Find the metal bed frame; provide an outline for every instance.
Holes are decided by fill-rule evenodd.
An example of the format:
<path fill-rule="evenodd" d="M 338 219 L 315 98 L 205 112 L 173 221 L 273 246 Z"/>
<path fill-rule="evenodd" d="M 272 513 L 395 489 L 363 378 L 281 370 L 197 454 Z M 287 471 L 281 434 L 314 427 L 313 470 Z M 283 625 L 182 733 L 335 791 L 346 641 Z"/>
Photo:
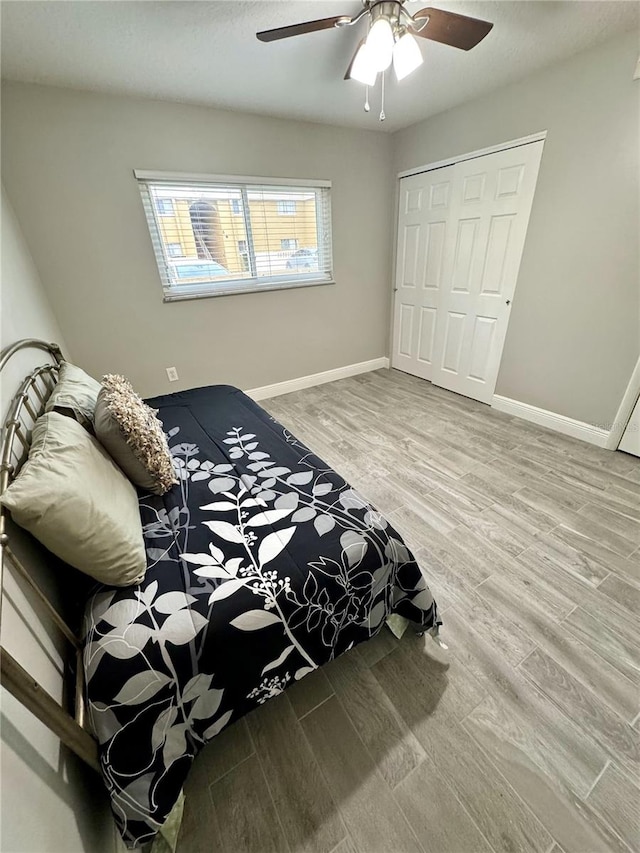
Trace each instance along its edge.
<path fill-rule="evenodd" d="M 7 527 L 7 510 L 0 504 L 0 625 L 2 620 L 3 578 L 5 561 L 11 565 L 32 591 L 53 623 L 73 649 L 75 656 L 74 711 L 73 715 L 61 705 L 0 645 L 0 683 L 22 704 L 58 736 L 63 743 L 93 769 L 100 771 L 97 742 L 86 726 L 86 713 L 84 695 L 84 676 L 81 639 L 60 614 L 41 587 L 11 548 Z M 0 495 L 17 474 L 27 458 L 30 446 L 32 429 L 35 422 L 44 412 L 47 401 L 55 385 L 60 364 L 65 360 L 58 344 L 35 339 L 23 339 L 0 351 L 0 374 L 10 360 L 16 353 L 26 349 L 44 350 L 49 356 L 52 362 L 37 367 L 23 380 L 9 405 L 2 431 L 0 458 Z"/>

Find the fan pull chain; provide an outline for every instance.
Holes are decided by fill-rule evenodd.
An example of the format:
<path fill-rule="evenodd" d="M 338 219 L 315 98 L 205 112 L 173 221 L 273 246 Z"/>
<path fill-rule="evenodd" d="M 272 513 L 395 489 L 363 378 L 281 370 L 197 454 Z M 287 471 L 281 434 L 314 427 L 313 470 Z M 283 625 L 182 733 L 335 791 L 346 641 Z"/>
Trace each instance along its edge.
<path fill-rule="evenodd" d="M 379 121 L 382 122 L 387 118 L 384 111 L 385 93 L 385 73 L 383 70 L 381 77 L 382 77 L 381 82 L 381 109 L 379 117 Z"/>
<path fill-rule="evenodd" d="M 364 110 L 366 113 L 370 112 L 369 91 L 369 85 L 365 85 L 365 99 Z M 371 15 L 367 15 L 367 38 L 371 29 L 372 23 Z"/>

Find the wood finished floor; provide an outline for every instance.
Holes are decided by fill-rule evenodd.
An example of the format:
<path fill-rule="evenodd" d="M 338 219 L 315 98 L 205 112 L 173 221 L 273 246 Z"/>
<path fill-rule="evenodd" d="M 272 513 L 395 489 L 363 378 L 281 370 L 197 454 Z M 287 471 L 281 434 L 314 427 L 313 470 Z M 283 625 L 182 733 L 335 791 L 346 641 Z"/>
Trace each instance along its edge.
<path fill-rule="evenodd" d="M 626 454 L 608 452 L 521 421 L 397 371 L 380 371 L 268 400 L 265 407 L 383 511 L 414 550 L 440 607 L 453 664 L 446 672 L 423 656 L 421 640 L 407 636 L 399 642 L 387 631 L 310 676 L 223 732 L 196 760 L 189 779 L 179 853 L 524 853 L 628 853 L 640 848 L 640 460 Z"/>

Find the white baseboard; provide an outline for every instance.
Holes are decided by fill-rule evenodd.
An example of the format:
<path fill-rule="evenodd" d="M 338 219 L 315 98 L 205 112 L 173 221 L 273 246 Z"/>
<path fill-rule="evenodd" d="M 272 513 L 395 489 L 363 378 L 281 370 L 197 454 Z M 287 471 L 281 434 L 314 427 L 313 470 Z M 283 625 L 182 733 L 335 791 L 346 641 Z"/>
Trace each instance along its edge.
<path fill-rule="evenodd" d="M 313 374 L 245 391 L 248 396 L 257 401 L 289 393 L 360 374 L 389 367 L 389 360 L 386 356 Z"/>
<path fill-rule="evenodd" d="M 608 430 L 521 402 L 497 395 L 494 395 L 491 406 L 507 414 L 515 416 L 536 424 L 601 447 L 606 448 L 609 436 Z"/>

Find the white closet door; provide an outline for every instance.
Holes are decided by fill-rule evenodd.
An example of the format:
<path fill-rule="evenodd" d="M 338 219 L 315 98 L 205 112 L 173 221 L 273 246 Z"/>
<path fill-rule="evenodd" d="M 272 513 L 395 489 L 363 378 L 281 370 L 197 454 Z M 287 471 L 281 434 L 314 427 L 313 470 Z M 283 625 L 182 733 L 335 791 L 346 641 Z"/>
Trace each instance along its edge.
<path fill-rule="evenodd" d="M 456 164 L 445 255 L 444 286 L 441 290 L 432 379 L 436 384 L 489 404 L 494 392 L 532 204 L 543 143 L 537 142 Z"/>
<path fill-rule="evenodd" d="M 402 180 L 395 309 L 393 366 L 480 401 L 490 402 L 494 391 L 534 194 L 543 143 L 537 142 L 472 159 Z M 426 203 L 435 198 L 441 202 L 438 209 Z"/>
<path fill-rule="evenodd" d="M 454 170 L 453 166 L 402 179 L 401 183 L 400 212 L 396 269 L 396 289 L 394 309 L 394 335 L 392 366 L 425 379 L 431 379 L 437 315 L 444 259 L 444 251 L 451 196 L 451 186 Z"/>

